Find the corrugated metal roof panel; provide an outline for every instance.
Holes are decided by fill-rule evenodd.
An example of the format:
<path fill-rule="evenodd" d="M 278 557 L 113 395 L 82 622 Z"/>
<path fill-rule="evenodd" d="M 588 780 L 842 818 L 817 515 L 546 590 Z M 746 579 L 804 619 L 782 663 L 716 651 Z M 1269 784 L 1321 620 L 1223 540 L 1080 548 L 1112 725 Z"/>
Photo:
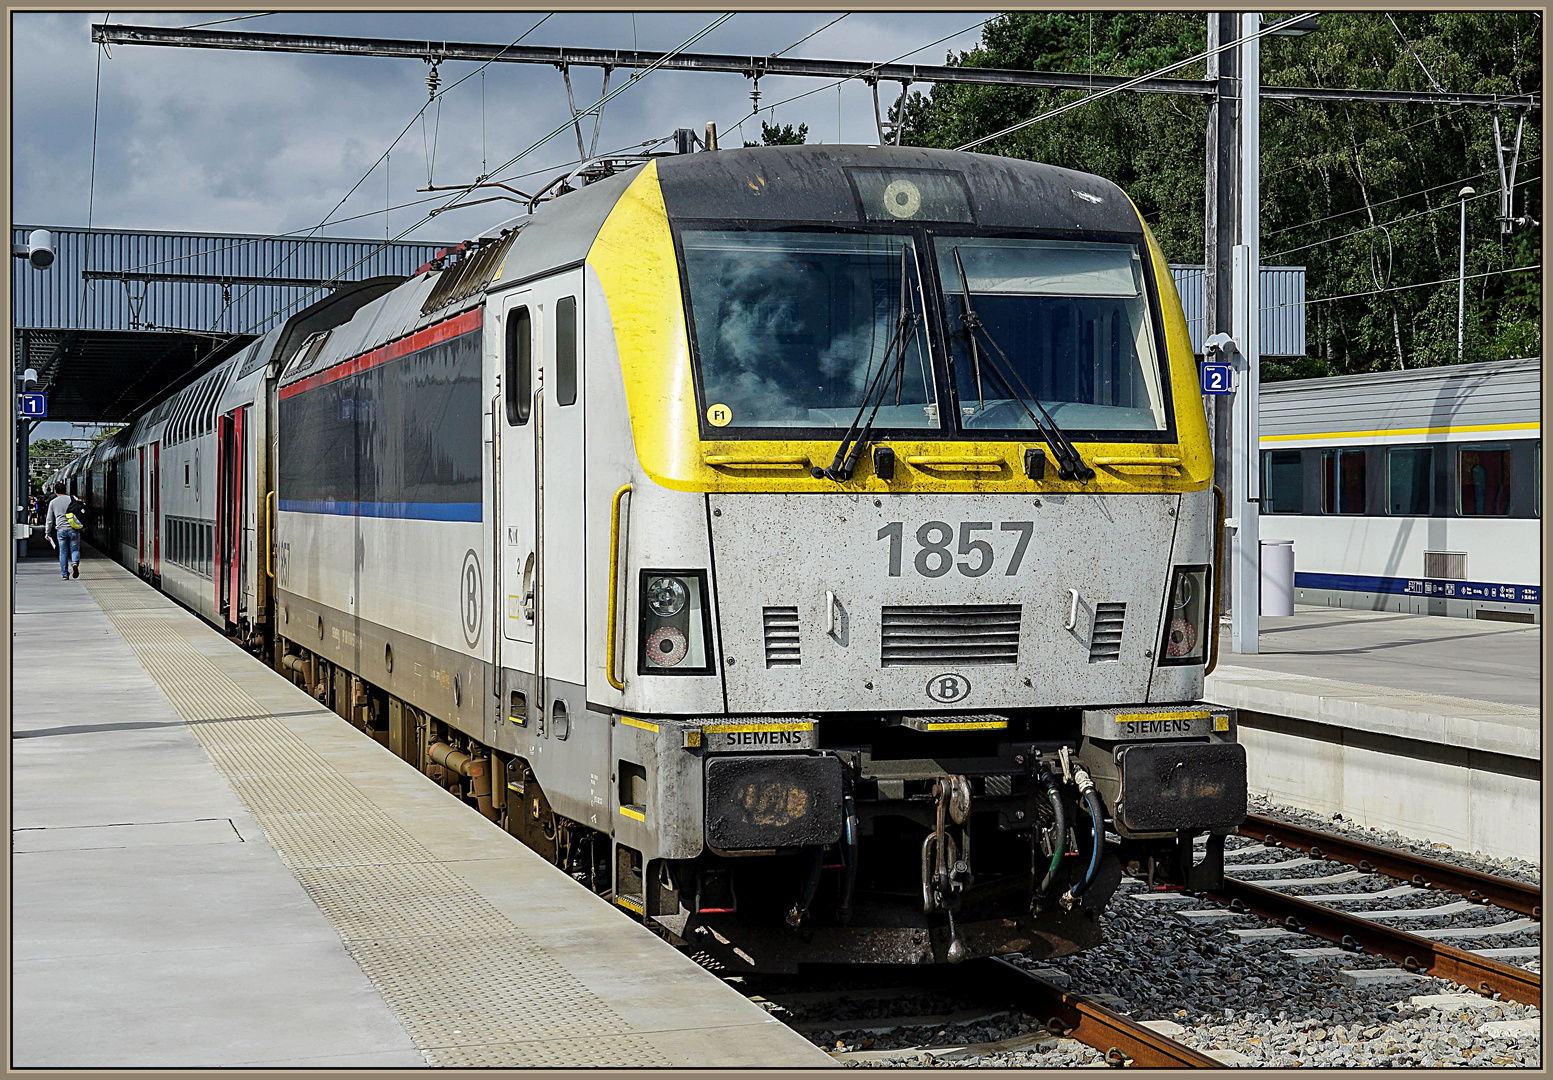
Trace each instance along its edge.
<path fill-rule="evenodd" d="M 1260 274 L 1261 300 L 1260 353 L 1264 356 L 1304 356 L 1306 347 L 1305 322 L 1305 291 L 1306 267 L 1264 267 Z M 1171 269 L 1182 304 L 1191 338 L 1194 353 L 1201 354 L 1202 348 L 1205 299 L 1204 266 L 1172 264 Z"/>
<path fill-rule="evenodd" d="M 1259 398 L 1260 433 L 1264 437 L 1271 436 L 1530 423 L 1539 421 L 1541 359 L 1531 358 L 1317 379 L 1293 380 L 1261 384 Z"/>
<path fill-rule="evenodd" d="M 13 274 L 13 326 L 20 328 L 104 330 L 172 329 L 261 334 L 323 295 L 319 290 L 293 286 L 232 286 L 228 302 L 219 283 L 83 281 L 82 270 L 316 279 L 359 279 L 382 275 L 409 276 L 449 244 L 406 242 L 390 244 L 368 239 L 280 237 L 227 234 L 52 228 L 56 257 L 53 267 L 43 272 L 20 267 Z M 13 226 L 13 244 L 24 243 L 30 230 L 45 226 Z"/>

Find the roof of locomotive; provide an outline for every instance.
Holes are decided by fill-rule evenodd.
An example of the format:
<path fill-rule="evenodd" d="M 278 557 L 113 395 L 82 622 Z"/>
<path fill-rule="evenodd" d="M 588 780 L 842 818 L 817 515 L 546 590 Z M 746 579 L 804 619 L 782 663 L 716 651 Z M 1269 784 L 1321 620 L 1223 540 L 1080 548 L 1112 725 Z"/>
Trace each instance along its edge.
<path fill-rule="evenodd" d="M 654 158 L 666 210 L 671 220 L 728 220 L 857 225 L 904 219 L 863 203 L 861 177 L 954 175 L 965 194 L 952 220 L 984 227 L 1108 233 L 1141 238 L 1142 226 L 1129 200 L 1116 185 L 1098 176 L 1017 159 L 915 147 L 801 145 L 734 149 Z M 519 225 L 496 280 L 454 302 L 426 311 L 438 277 L 451 270 L 428 271 L 365 305 L 338 330 L 305 372 L 291 367 L 281 379 L 283 385 L 482 303 L 485 294 L 583 263 L 610 212 L 646 164 L 621 171 L 545 203 Z M 943 201 L 923 197 L 910 222 L 930 222 Z"/>
<path fill-rule="evenodd" d="M 658 158 L 658 175 L 670 219 L 753 219 L 857 225 L 884 220 L 931 221 L 934 208 L 946 203 L 923 197 L 912 216 L 866 204 L 861 174 L 888 175 L 891 171 L 950 174 L 962 180 L 968 201 L 952 219 L 985 227 L 1119 233 L 1141 237 L 1139 217 L 1120 187 L 1098 176 L 1020 159 L 915 147 L 847 145 L 801 145 L 740 149 Z"/>

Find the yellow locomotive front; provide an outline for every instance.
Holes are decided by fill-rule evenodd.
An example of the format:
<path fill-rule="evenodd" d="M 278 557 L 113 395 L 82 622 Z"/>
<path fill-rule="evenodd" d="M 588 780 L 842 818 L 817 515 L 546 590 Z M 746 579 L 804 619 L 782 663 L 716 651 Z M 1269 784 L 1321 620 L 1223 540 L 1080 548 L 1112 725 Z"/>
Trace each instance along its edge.
<path fill-rule="evenodd" d="M 653 817 L 622 782 L 617 895 L 660 917 L 682 913 L 697 943 L 766 969 L 807 961 L 934 962 L 1022 949 L 1057 956 L 1098 940 L 1098 916 L 1124 870 L 1201 886 L 1217 880 L 1222 836 L 1245 816 L 1245 767 L 1231 712 L 1199 701 L 1214 645 L 1212 456 L 1184 319 L 1165 260 L 1129 199 L 1104 179 L 1029 162 L 909 148 L 794 147 L 697 154 L 660 160 L 632 179 L 602 227 L 587 259 L 608 306 L 634 446 L 628 549 L 611 598 L 610 681 L 623 689 L 618 731 L 656 804 Z M 1207 859 L 1194 863 L 1191 838 L 1210 832 Z"/>

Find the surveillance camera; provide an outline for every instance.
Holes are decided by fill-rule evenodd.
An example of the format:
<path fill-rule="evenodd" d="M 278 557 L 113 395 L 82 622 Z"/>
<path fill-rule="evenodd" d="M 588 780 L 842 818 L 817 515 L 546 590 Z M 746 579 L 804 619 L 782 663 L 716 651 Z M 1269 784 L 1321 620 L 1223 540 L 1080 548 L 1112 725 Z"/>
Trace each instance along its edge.
<path fill-rule="evenodd" d="M 55 258 L 55 254 L 52 247 L 52 238 L 49 230 L 39 229 L 30 232 L 27 243 L 29 263 L 37 270 L 43 270 L 51 266 Z"/>
<path fill-rule="evenodd" d="M 36 369 L 32 368 L 28 368 L 24 371 L 22 380 L 24 385 L 35 385 L 38 381 L 38 373 Z"/>
<path fill-rule="evenodd" d="M 1211 335 L 1204 343 L 1204 354 L 1211 357 L 1226 356 L 1238 351 L 1236 343 L 1230 335 L 1222 332 Z"/>
<path fill-rule="evenodd" d="M 42 270 L 49 268 L 55 260 L 55 254 L 53 250 L 51 233 L 43 228 L 30 232 L 26 245 L 13 245 L 13 255 L 18 258 L 26 258 L 35 270 Z"/>

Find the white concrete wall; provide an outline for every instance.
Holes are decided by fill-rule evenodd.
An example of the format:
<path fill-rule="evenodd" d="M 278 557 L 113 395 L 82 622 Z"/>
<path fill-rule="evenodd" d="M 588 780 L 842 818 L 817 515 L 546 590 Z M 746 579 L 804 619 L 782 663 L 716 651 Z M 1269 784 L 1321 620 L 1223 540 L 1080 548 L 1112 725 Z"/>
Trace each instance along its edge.
<path fill-rule="evenodd" d="M 1541 863 L 1540 781 L 1472 767 L 1475 757 L 1463 748 L 1447 762 L 1392 753 L 1355 744 L 1365 735 L 1322 726 L 1316 738 L 1297 733 L 1312 727 L 1297 723 L 1282 729 L 1241 724 L 1238 738 L 1247 749 L 1249 789 L 1281 803 L 1323 814 L 1339 813 L 1357 824 L 1395 831 L 1410 838 L 1443 843 L 1465 850 Z"/>

